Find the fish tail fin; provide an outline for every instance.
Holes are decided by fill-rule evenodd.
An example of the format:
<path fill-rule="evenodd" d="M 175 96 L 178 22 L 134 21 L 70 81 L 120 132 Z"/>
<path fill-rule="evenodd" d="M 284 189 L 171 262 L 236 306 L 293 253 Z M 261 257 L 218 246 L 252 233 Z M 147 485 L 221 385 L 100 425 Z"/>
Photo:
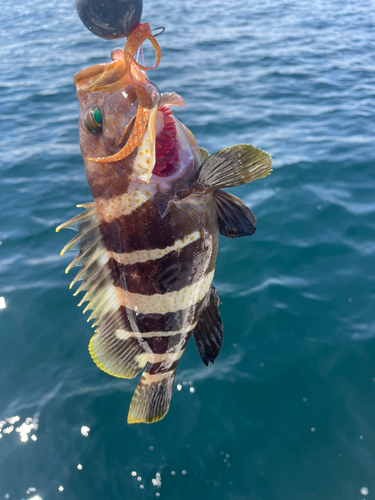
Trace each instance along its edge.
<path fill-rule="evenodd" d="M 173 383 L 174 381 L 177 363 L 167 371 L 158 371 L 155 364 L 149 363 L 143 373 L 132 398 L 127 419 L 128 423 L 152 423 L 161 420 L 168 412 L 171 400 Z"/>
<path fill-rule="evenodd" d="M 272 169 L 272 159 L 270 155 L 260 149 L 258 149 L 251 145 L 239 144 L 214 153 L 206 158 L 195 176 L 193 181 L 197 188 L 201 190 L 210 191 L 218 189 L 235 187 L 269 175 Z"/>

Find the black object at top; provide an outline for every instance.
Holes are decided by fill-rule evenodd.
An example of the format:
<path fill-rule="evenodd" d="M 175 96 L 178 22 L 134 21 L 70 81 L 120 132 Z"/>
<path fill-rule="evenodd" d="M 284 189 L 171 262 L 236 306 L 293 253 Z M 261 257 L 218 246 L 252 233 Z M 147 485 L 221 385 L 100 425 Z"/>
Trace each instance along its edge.
<path fill-rule="evenodd" d="M 100 37 L 109 40 L 122 38 L 128 36 L 139 23 L 141 18 L 143 5 L 142 0 L 75 0 L 77 11 L 82 22 L 91 32 Z"/>

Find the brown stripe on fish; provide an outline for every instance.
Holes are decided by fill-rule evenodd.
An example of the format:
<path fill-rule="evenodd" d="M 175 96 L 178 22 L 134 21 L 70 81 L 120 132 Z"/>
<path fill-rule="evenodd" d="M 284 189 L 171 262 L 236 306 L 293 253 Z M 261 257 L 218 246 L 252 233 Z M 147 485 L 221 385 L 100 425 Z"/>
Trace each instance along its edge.
<path fill-rule="evenodd" d="M 139 293 L 144 295 L 163 294 L 181 290 L 199 280 L 214 269 L 216 260 L 216 256 L 217 238 L 209 235 L 205 238 L 202 238 L 181 249 L 168 253 L 162 257 L 155 260 L 150 260 L 129 265 L 124 265 L 111 260 L 112 273 L 115 285 L 132 293 Z M 202 254 L 206 255 L 206 259 L 201 258 Z M 130 254 L 120 254 L 125 257 Z"/>
<path fill-rule="evenodd" d="M 148 339 L 149 346 L 154 350 L 155 348 L 159 350 L 165 349 L 164 352 L 154 353 L 151 355 L 147 354 L 147 358 L 150 363 L 148 372 L 152 374 L 170 370 L 175 366 L 182 355 L 192 332 L 180 336 L 180 339 L 176 339 L 176 335 L 171 338 L 169 345 L 162 342 L 158 345 L 158 338 L 154 338 L 151 343 Z"/>
<path fill-rule="evenodd" d="M 153 200 L 148 200 L 132 212 L 110 222 L 101 221 L 101 229 L 107 250 L 119 254 L 158 249 L 164 249 L 173 245 L 178 241 L 195 232 L 205 230 L 212 234 L 217 233 L 216 214 L 213 203 L 201 204 L 178 204 L 172 203 L 166 216 L 162 219 L 156 205 Z"/>
<path fill-rule="evenodd" d="M 150 375 L 154 375 L 154 376 L 171 371 L 176 370 L 177 366 L 179 360 L 175 360 L 172 364 L 168 365 L 168 366 L 163 363 L 157 363 L 148 365 L 147 369 L 147 373 Z M 182 350 L 181 354 L 181 356 L 183 352 Z M 153 379 L 148 379 L 151 380 Z"/>
<path fill-rule="evenodd" d="M 133 334 L 145 351 L 143 354 L 137 356 L 137 361 L 143 364 L 147 361 L 153 363 L 155 370 L 169 369 L 169 366 L 179 359 L 192 333 L 192 328 L 190 331 L 184 334 L 180 333 L 170 332 L 169 336 L 161 336 L 145 337 L 140 334 Z M 118 338 L 118 331 L 116 331 L 116 335 Z M 155 334 L 158 332 L 152 332 Z"/>
<path fill-rule="evenodd" d="M 174 353 L 179 352 L 185 348 L 187 342 L 190 337 L 192 332 L 188 332 L 183 334 L 173 334 L 168 336 L 164 336 L 160 337 L 156 336 L 148 338 L 144 338 L 143 342 L 147 342 L 148 346 L 152 353 L 159 355 Z"/>

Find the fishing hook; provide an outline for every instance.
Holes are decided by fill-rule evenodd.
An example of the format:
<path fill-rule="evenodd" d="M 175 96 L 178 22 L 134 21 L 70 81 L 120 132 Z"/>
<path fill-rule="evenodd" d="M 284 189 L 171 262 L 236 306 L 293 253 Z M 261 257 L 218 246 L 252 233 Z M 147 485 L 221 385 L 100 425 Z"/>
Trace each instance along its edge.
<path fill-rule="evenodd" d="M 165 31 L 165 27 L 157 27 L 159 28 L 155 28 L 151 31 L 160 30 L 162 30 L 156 34 L 153 34 L 154 37 L 158 36 L 164 32 Z"/>

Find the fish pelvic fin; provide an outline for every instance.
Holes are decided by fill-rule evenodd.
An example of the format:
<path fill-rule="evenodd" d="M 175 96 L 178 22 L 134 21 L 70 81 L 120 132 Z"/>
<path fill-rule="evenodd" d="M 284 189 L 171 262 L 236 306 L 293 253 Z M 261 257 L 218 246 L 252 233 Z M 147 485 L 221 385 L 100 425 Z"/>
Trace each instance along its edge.
<path fill-rule="evenodd" d="M 213 193 L 216 208 L 219 232 L 224 236 L 231 238 L 235 238 L 245 236 L 249 236 L 255 233 L 257 221 L 254 214 L 245 204 L 242 200 L 226 192 L 218 190 Z"/>
<path fill-rule="evenodd" d="M 140 379 L 132 399 L 129 410 L 127 421 L 129 424 L 138 423 L 153 423 L 159 421 L 165 416 L 169 409 L 172 395 L 172 389 L 175 376 L 177 362 L 168 371 L 158 370 L 155 364 L 149 363 L 146 368 Z"/>
<path fill-rule="evenodd" d="M 272 167 L 272 159 L 270 155 L 260 149 L 258 149 L 251 145 L 239 144 L 214 153 L 206 158 L 199 169 L 193 180 L 193 185 L 195 185 L 198 191 L 212 191 L 216 189 L 228 188 L 237 186 L 248 183 L 254 180 L 263 178 L 270 174 Z"/>
<path fill-rule="evenodd" d="M 203 362 L 207 367 L 210 362 L 213 364 L 221 349 L 223 338 L 223 327 L 218 308 L 221 302 L 217 294 L 217 289 L 211 285 L 210 292 L 206 297 L 206 305 L 202 312 L 199 320 L 193 332 L 194 341 L 198 352 Z"/>

